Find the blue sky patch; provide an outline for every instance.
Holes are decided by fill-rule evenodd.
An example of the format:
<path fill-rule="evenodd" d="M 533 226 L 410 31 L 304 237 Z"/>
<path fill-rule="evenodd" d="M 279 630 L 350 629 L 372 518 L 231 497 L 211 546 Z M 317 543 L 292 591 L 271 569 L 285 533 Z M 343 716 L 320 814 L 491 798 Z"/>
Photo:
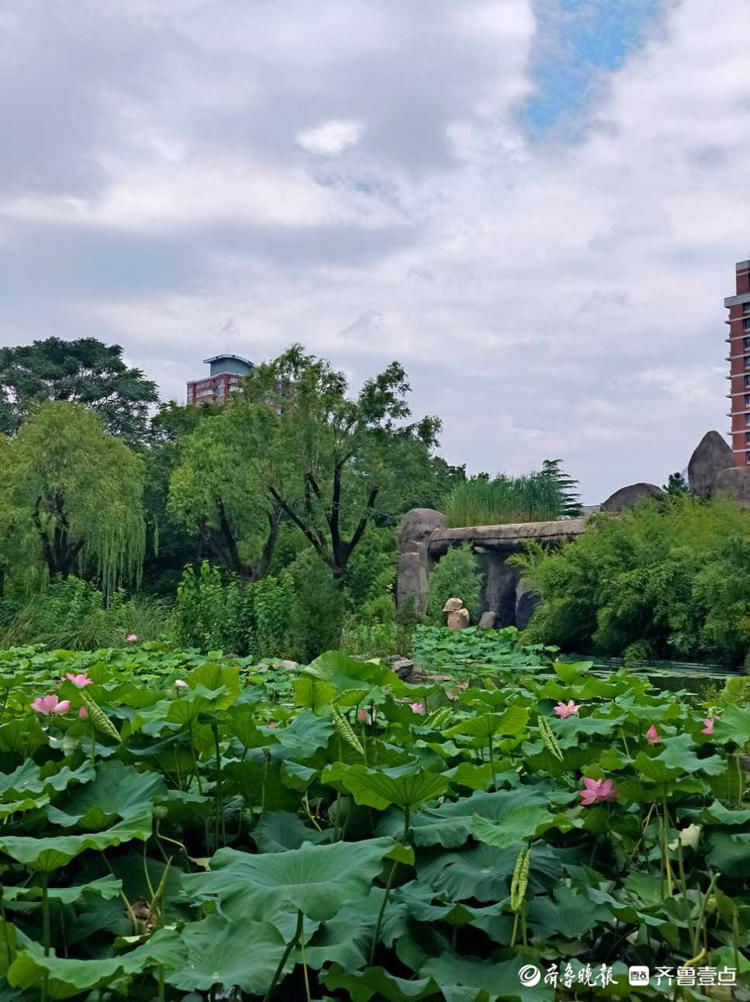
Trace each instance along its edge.
<path fill-rule="evenodd" d="M 538 31 L 532 51 L 532 73 L 537 89 L 523 108 L 521 118 L 531 132 L 542 132 L 563 124 L 585 110 L 601 74 L 618 69 L 632 52 L 641 45 L 662 9 L 664 0 L 540 0 L 536 5 Z"/>

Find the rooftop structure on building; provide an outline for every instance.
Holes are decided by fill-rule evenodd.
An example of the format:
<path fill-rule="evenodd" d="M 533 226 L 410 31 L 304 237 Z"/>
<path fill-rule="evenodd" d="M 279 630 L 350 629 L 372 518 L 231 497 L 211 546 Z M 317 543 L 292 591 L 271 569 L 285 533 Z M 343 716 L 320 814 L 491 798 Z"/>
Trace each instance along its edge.
<path fill-rule="evenodd" d="M 231 394 L 241 389 L 244 378 L 254 367 L 254 363 L 236 354 L 220 354 L 203 360 L 210 368 L 208 377 L 187 383 L 187 404 L 194 406 L 214 403 L 223 404 L 228 400 Z"/>
<path fill-rule="evenodd" d="M 750 466 L 750 259 L 736 263 L 736 293 L 724 299 L 724 305 L 729 311 L 727 322 L 729 330 L 726 340 L 729 346 L 728 359 L 730 369 L 728 377 L 730 385 L 729 397 L 730 403 L 730 435 L 736 466 Z"/>

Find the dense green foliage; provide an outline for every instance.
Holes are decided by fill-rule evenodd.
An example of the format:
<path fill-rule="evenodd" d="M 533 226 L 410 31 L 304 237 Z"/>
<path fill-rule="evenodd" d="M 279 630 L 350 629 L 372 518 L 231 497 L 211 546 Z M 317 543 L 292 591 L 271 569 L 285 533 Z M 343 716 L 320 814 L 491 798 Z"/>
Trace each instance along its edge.
<path fill-rule="evenodd" d="M 552 520 L 569 513 L 569 507 L 572 503 L 561 480 L 547 472 L 540 472 L 518 477 L 512 477 L 499 474 L 492 480 L 485 473 L 468 479 L 454 488 L 447 500 L 445 513 L 448 527 L 517 523 Z"/>
<path fill-rule="evenodd" d="M 110 587 L 125 579 L 138 579 L 145 550 L 145 529 L 143 513 L 144 463 L 124 442 L 106 433 L 101 418 L 75 403 L 47 402 L 40 405 L 32 417 L 1 450 L 0 513 L 2 520 L 2 547 L 6 563 L 23 573 L 43 566 L 51 577 L 75 572 L 96 577 Z"/>
<path fill-rule="evenodd" d="M 599 982 L 595 997 L 663 999 L 663 989 L 627 985 L 627 964 L 704 965 L 746 973 L 750 966 L 742 953 L 750 926 L 748 810 L 736 754 L 750 742 L 750 710 L 728 707 L 707 729 L 702 711 L 679 694 L 655 693 L 644 680 L 623 671 L 603 680 L 570 663 L 508 675 L 491 668 L 485 683 L 408 685 L 386 669 L 330 652 L 296 673 L 153 648 L 116 652 L 42 654 L 33 649 L 0 653 L 0 858 L 3 869 L 0 966 L 6 1000 L 197 1000 L 222 996 L 248 1000 L 521 1002 L 580 997 L 581 985 L 607 963 L 616 983 Z M 522 989 L 518 971 L 526 964 L 569 964 L 574 984 L 569 991 L 544 983 Z"/>
<path fill-rule="evenodd" d="M 449 549 L 443 558 L 434 566 L 429 575 L 429 595 L 428 618 L 435 625 L 445 625 L 444 605 L 448 599 L 454 597 L 462 600 L 475 623 L 479 612 L 479 602 L 482 585 L 482 573 L 477 559 L 474 555 L 468 543 Z"/>
<path fill-rule="evenodd" d="M 111 591 L 107 597 L 92 584 L 71 575 L 68 579 L 54 578 L 42 591 L 9 590 L 0 602 L 0 648 L 30 644 L 44 644 L 48 649 L 65 648 L 87 650 L 128 645 L 127 636 L 135 636 L 144 641 L 159 639 L 166 633 L 168 609 L 164 601 L 141 595 L 129 595 L 121 590 Z"/>
<path fill-rule="evenodd" d="M 416 484 L 429 482 L 433 464 L 431 453 L 439 424 L 433 417 L 409 424 L 406 397 L 409 387 L 401 365 L 393 362 L 384 372 L 366 381 L 356 399 L 349 396 L 347 380 L 327 362 L 304 354 L 300 346 L 295 346 L 274 361 L 255 367 L 246 379 L 242 399 L 235 400 L 218 415 L 202 420 L 183 448 L 181 462 L 170 478 L 170 508 L 184 525 L 197 529 L 210 551 L 228 570 L 253 581 L 269 571 L 281 521 L 291 522 L 336 579 L 345 579 L 350 559 L 371 524 L 389 519 L 394 526 Z"/>
<path fill-rule="evenodd" d="M 121 436 L 133 443 L 141 440 L 147 428 L 148 406 L 158 400 L 156 383 L 145 378 L 140 370 L 128 367 L 122 360 L 122 348 L 118 345 L 106 345 L 93 337 L 67 341 L 52 337 L 28 345 L 0 348 L 0 431 L 10 435 L 17 431 L 39 403 L 47 400 L 77 402 L 101 416 L 108 433 Z"/>
<path fill-rule="evenodd" d="M 681 493 L 664 503 L 639 506 L 622 518 L 595 517 L 583 537 L 556 554 L 545 554 L 536 548 L 527 560 L 525 570 L 543 595 L 543 602 L 531 621 L 530 634 L 535 638 L 578 652 L 595 651 L 616 656 L 709 659 L 740 665 L 750 647 L 750 514 L 729 501 L 703 502 Z"/>

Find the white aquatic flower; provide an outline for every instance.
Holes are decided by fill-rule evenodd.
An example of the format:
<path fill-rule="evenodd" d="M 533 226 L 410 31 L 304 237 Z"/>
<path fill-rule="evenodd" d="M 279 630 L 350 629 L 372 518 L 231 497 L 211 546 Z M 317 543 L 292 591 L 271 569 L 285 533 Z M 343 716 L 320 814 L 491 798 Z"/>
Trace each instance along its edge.
<path fill-rule="evenodd" d="M 175 690 L 179 691 L 188 688 L 188 684 L 182 679 L 177 679 L 173 684 Z"/>

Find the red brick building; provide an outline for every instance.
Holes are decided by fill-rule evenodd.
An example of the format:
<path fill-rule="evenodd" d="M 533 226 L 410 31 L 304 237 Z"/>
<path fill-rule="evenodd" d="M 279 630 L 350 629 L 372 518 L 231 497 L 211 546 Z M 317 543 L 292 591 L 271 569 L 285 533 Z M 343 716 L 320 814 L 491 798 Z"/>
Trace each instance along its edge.
<path fill-rule="evenodd" d="M 248 360 L 233 354 L 224 354 L 205 359 L 204 363 L 210 365 L 210 373 L 208 377 L 187 383 L 187 404 L 195 407 L 203 403 L 224 403 L 232 393 L 240 389 L 244 378 L 254 367 L 253 363 Z"/>
<path fill-rule="evenodd" d="M 736 466 L 750 465 L 750 259 L 736 263 L 736 294 L 723 300 L 729 311 L 728 324 L 729 334 L 726 340 L 729 345 L 728 359 L 730 367 L 730 391 L 728 395 L 730 400 L 731 440 Z"/>

